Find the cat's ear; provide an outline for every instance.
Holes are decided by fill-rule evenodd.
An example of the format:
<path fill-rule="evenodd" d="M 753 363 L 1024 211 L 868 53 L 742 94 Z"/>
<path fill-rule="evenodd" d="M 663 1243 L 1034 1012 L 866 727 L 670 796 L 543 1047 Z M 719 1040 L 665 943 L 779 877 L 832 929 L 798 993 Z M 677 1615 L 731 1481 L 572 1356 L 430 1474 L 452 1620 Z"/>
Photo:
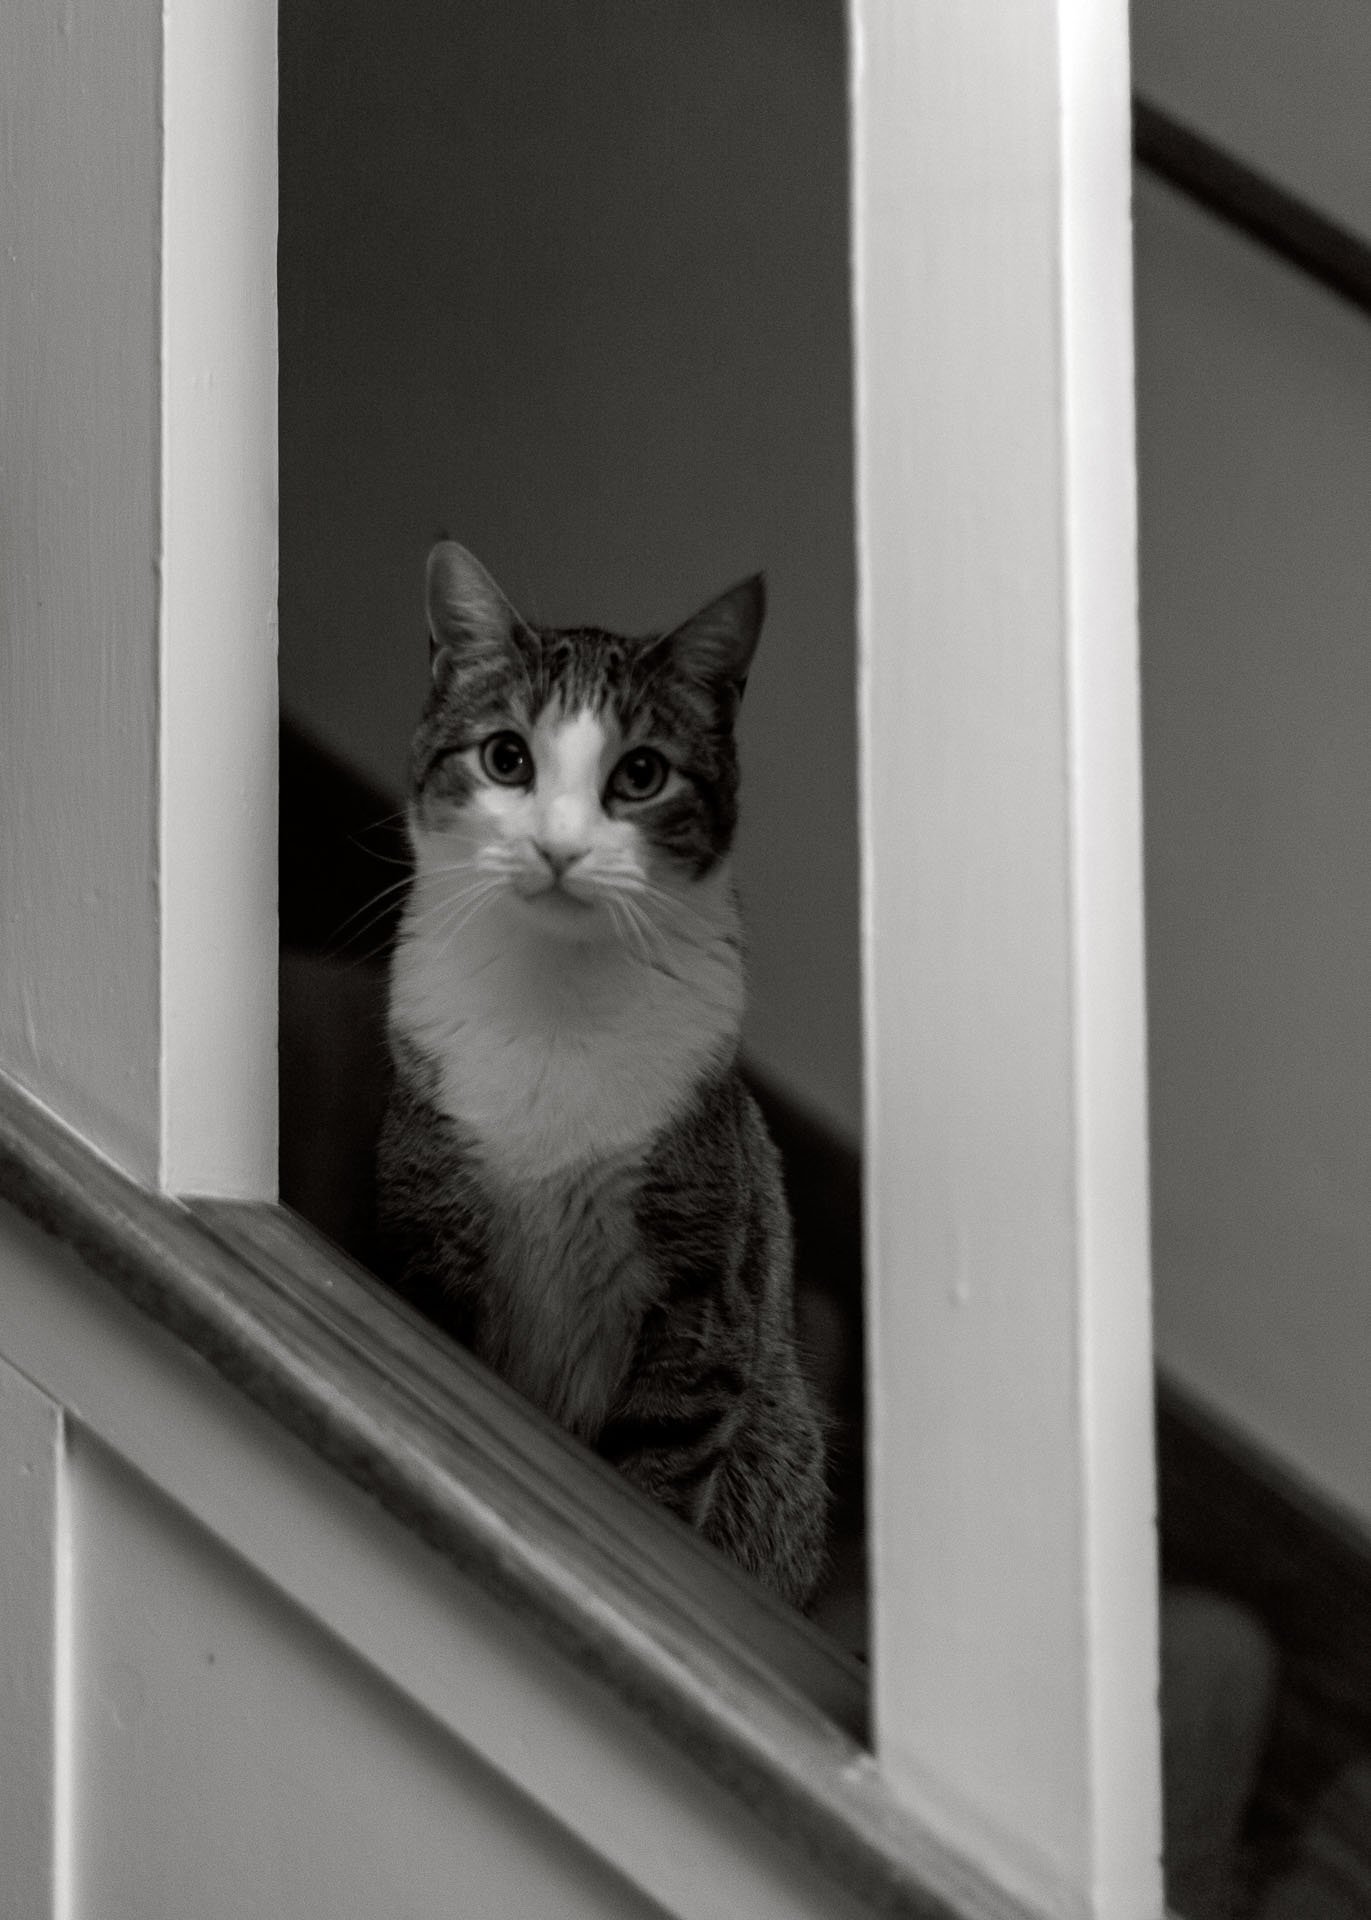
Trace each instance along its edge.
<path fill-rule="evenodd" d="M 456 541 L 444 540 L 433 547 L 427 562 L 426 595 L 432 673 L 435 684 L 440 684 L 454 657 L 511 651 L 528 633 L 528 627 L 481 564 Z"/>
<path fill-rule="evenodd" d="M 742 697 L 765 615 L 765 581 L 760 572 L 734 586 L 664 638 L 660 645 L 670 656 L 677 670 L 696 682 L 714 689 L 730 690 L 736 702 Z"/>

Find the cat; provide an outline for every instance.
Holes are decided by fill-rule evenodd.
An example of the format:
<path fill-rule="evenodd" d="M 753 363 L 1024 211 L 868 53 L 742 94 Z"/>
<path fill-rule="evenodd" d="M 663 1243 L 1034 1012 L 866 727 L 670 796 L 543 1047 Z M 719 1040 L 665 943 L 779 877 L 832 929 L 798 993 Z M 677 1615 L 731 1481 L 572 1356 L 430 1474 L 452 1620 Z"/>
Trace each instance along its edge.
<path fill-rule="evenodd" d="M 794 1329 L 789 1221 L 778 1154 L 735 1064 L 745 989 L 740 926 L 729 862 L 737 815 L 736 715 L 765 612 L 762 576 L 742 582 L 669 634 L 629 640 L 594 628 L 541 629 L 524 622 L 477 560 L 450 540 L 433 549 L 426 574 L 432 682 L 412 751 L 408 825 L 416 865 L 392 964 L 388 1013 L 393 1082 L 377 1160 L 383 1267 L 392 1283 L 520 1391 L 785 1599 L 803 1606 L 822 1568 L 827 1496 L 822 1423 L 801 1366 Z"/>

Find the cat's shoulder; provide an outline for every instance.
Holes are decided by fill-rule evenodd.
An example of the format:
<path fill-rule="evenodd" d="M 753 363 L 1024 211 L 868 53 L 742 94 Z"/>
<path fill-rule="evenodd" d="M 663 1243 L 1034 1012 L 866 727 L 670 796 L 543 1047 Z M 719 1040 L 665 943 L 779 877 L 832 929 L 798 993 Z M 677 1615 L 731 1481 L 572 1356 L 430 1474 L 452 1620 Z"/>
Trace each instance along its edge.
<path fill-rule="evenodd" d="M 784 1182 L 781 1158 L 757 1101 L 735 1061 L 701 1080 L 678 1112 L 671 1117 L 654 1140 L 645 1171 L 645 1186 L 662 1190 L 689 1188 L 713 1193 L 721 1207 L 731 1198 L 764 1198 L 771 1206 L 784 1203 Z"/>

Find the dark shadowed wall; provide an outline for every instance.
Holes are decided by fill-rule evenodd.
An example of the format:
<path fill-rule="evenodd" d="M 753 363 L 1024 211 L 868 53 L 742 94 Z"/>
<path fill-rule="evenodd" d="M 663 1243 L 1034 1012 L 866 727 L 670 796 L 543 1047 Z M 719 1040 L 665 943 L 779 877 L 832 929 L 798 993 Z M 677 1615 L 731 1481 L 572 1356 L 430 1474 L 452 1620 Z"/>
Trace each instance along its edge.
<path fill-rule="evenodd" d="M 738 867 L 752 941 L 751 1051 L 778 1077 L 854 1137 L 860 1122 L 854 660 L 843 10 L 838 0 L 598 0 L 549 7 L 534 0 L 281 1 L 281 683 L 285 709 L 372 778 L 397 789 L 427 673 L 420 580 L 428 543 L 444 531 L 472 546 L 530 617 L 646 628 L 673 623 L 744 573 L 767 568 L 772 612 L 743 715 L 746 806 Z"/>
<path fill-rule="evenodd" d="M 1189 1388 L 1368 1528 L 1371 1499 L 1371 319 L 1156 182 L 1142 180 L 1136 200 L 1139 441 L 1156 1337 L 1161 1358 Z M 1133 10 L 1135 78 L 1158 103 L 1371 244 L 1371 171 L 1364 99 L 1371 66 L 1371 9 L 1355 0 L 1140 0 Z"/>

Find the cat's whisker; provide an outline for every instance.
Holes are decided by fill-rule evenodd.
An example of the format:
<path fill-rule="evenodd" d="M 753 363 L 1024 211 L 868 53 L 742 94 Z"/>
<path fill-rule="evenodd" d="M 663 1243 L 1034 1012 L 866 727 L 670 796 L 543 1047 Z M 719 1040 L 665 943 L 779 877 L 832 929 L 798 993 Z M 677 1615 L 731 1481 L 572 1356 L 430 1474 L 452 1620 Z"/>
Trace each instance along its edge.
<path fill-rule="evenodd" d="M 596 898 L 604 901 L 611 909 L 625 901 L 630 891 L 624 884 L 622 874 L 611 867 L 607 868 L 597 865 L 593 875 L 593 879 Z"/>
<path fill-rule="evenodd" d="M 606 890 L 602 895 L 617 931 L 621 924 L 627 937 L 627 944 L 636 949 L 639 956 L 644 964 L 651 964 L 651 954 L 642 928 L 638 923 L 630 904 L 622 895 L 616 896 L 612 890 Z"/>
<path fill-rule="evenodd" d="M 614 903 L 623 921 L 629 940 L 645 963 L 650 960 L 650 949 L 646 935 L 632 904 L 627 898 L 620 896 Z"/>
<path fill-rule="evenodd" d="M 640 920 L 660 940 L 692 937 L 680 923 L 680 915 L 696 922 L 709 936 L 714 932 L 713 924 L 707 917 L 676 897 L 644 880 L 637 874 L 614 883 L 613 889 L 617 897 L 631 903 Z"/>
<path fill-rule="evenodd" d="M 621 917 L 618 904 L 610 894 L 606 893 L 601 896 L 604 904 L 609 914 L 616 938 L 620 944 L 624 944 L 623 936 L 627 928 L 627 923 Z"/>
<path fill-rule="evenodd" d="M 436 881 L 468 874 L 479 874 L 483 871 L 480 859 L 470 857 L 462 859 L 434 864 L 425 862 L 415 876 L 426 888 Z"/>
<path fill-rule="evenodd" d="M 438 879 L 451 877 L 455 875 L 480 871 L 479 861 L 472 856 L 461 859 L 442 862 L 435 864 L 426 860 L 416 871 L 416 877 L 420 878 L 426 883 Z"/>
<path fill-rule="evenodd" d="M 491 897 L 504 889 L 504 879 L 491 877 L 477 883 L 470 891 L 472 896 L 465 899 L 455 918 L 445 929 L 439 930 L 444 949 L 450 948 L 457 936 L 489 901 Z"/>
<path fill-rule="evenodd" d="M 672 951 L 666 933 L 652 918 L 647 909 L 638 902 L 636 910 L 642 917 L 645 926 L 657 937 L 658 949 L 657 954 L 649 956 L 647 964 L 656 972 L 680 985 L 684 983 L 681 973 L 667 963 L 667 955 Z"/>
<path fill-rule="evenodd" d="M 697 916 L 699 911 L 687 901 L 650 880 L 636 863 L 630 866 L 626 865 L 614 873 L 615 882 L 624 892 L 653 898 L 676 907 L 688 915 Z"/>
<path fill-rule="evenodd" d="M 407 856 L 403 857 L 385 853 L 376 848 L 369 846 L 358 835 L 349 835 L 349 843 L 360 851 L 368 858 L 384 863 L 401 867 L 413 871 L 413 859 Z"/>
<path fill-rule="evenodd" d="M 333 938 L 343 945 L 350 946 L 361 941 L 365 935 L 385 920 L 393 904 L 383 904 L 389 896 L 411 889 L 411 898 L 415 877 L 411 875 L 383 889 L 339 927 Z M 449 903 L 450 896 L 406 913 L 406 923 L 411 931 L 422 928 Z M 361 962 L 368 962 L 388 950 L 391 941 L 387 938 L 364 954 L 353 956 Z M 367 907 L 374 909 L 362 924 L 348 931 L 350 922 L 357 919 L 359 913 L 367 913 Z M 460 870 L 454 868 L 437 870 L 443 872 Z"/>
<path fill-rule="evenodd" d="M 374 836 L 398 825 L 407 825 L 409 820 L 409 808 L 405 807 L 369 822 L 356 832 L 347 835 L 348 843 L 368 857 L 384 863 L 412 869 L 413 861 L 409 856 L 398 856 L 383 851 L 364 836 Z"/>
<path fill-rule="evenodd" d="M 444 888 L 426 901 L 412 917 L 412 924 L 418 925 L 431 920 L 442 920 L 455 908 L 461 908 L 475 895 L 486 891 L 501 883 L 494 876 L 478 875 L 459 886 Z"/>
<path fill-rule="evenodd" d="M 658 935 L 659 931 L 641 906 L 628 895 L 622 895 L 619 900 L 623 910 L 635 932 L 645 964 L 653 965 L 653 936 Z"/>
<path fill-rule="evenodd" d="M 375 831 L 379 829 L 408 819 L 409 813 L 409 806 L 404 806 L 369 822 L 363 831 Z"/>
<path fill-rule="evenodd" d="M 455 913 L 460 913 L 475 897 L 480 897 L 503 886 L 503 880 L 483 875 L 452 892 L 448 890 L 407 916 L 405 931 L 407 938 L 424 931 L 441 930 L 445 922 Z"/>
<path fill-rule="evenodd" d="M 391 909 L 392 896 L 403 894 L 414 885 L 415 875 L 412 868 L 401 879 L 389 883 L 345 919 L 334 931 L 331 937 L 336 942 L 346 945 L 359 941 L 381 921 Z M 431 870 L 433 873 L 445 875 L 464 871 L 471 863 L 464 862 Z"/>
<path fill-rule="evenodd" d="M 386 904 L 392 896 L 402 893 L 411 883 L 412 875 L 408 875 L 403 879 L 389 884 L 380 890 L 339 924 L 331 937 L 336 940 L 361 938 L 389 909 Z M 363 925 L 353 925 L 367 915 Z"/>
<path fill-rule="evenodd" d="M 674 937 L 700 948 L 712 947 L 724 935 L 718 917 L 705 913 L 677 895 L 643 880 L 634 890 L 673 922 L 671 930 Z"/>
<path fill-rule="evenodd" d="M 695 914 L 704 932 L 697 936 L 677 925 L 669 929 L 661 925 L 650 910 L 654 897 L 684 907 L 675 897 L 647 884 L 621 889 L 619 896 L 626 908 L 631 908 L 648 936 L 655 940 L 656 950 L 645 955 L 645 963 L 655 971 L 680 984 L 683 976 L 666 962 L 674 944 L 678 947 L 683 943 L 702 951 L 712 948 L 720 936 L 718 929 L 701 914 Z"/>
<path fill-rule="evenodd" d="M 701 921 L 708 922 L 709 917 L 681 895 L 664 888 L 643 876 L 635 876 L 634 890 L 655 901 L 660 902 L 671 910 Z"/>

